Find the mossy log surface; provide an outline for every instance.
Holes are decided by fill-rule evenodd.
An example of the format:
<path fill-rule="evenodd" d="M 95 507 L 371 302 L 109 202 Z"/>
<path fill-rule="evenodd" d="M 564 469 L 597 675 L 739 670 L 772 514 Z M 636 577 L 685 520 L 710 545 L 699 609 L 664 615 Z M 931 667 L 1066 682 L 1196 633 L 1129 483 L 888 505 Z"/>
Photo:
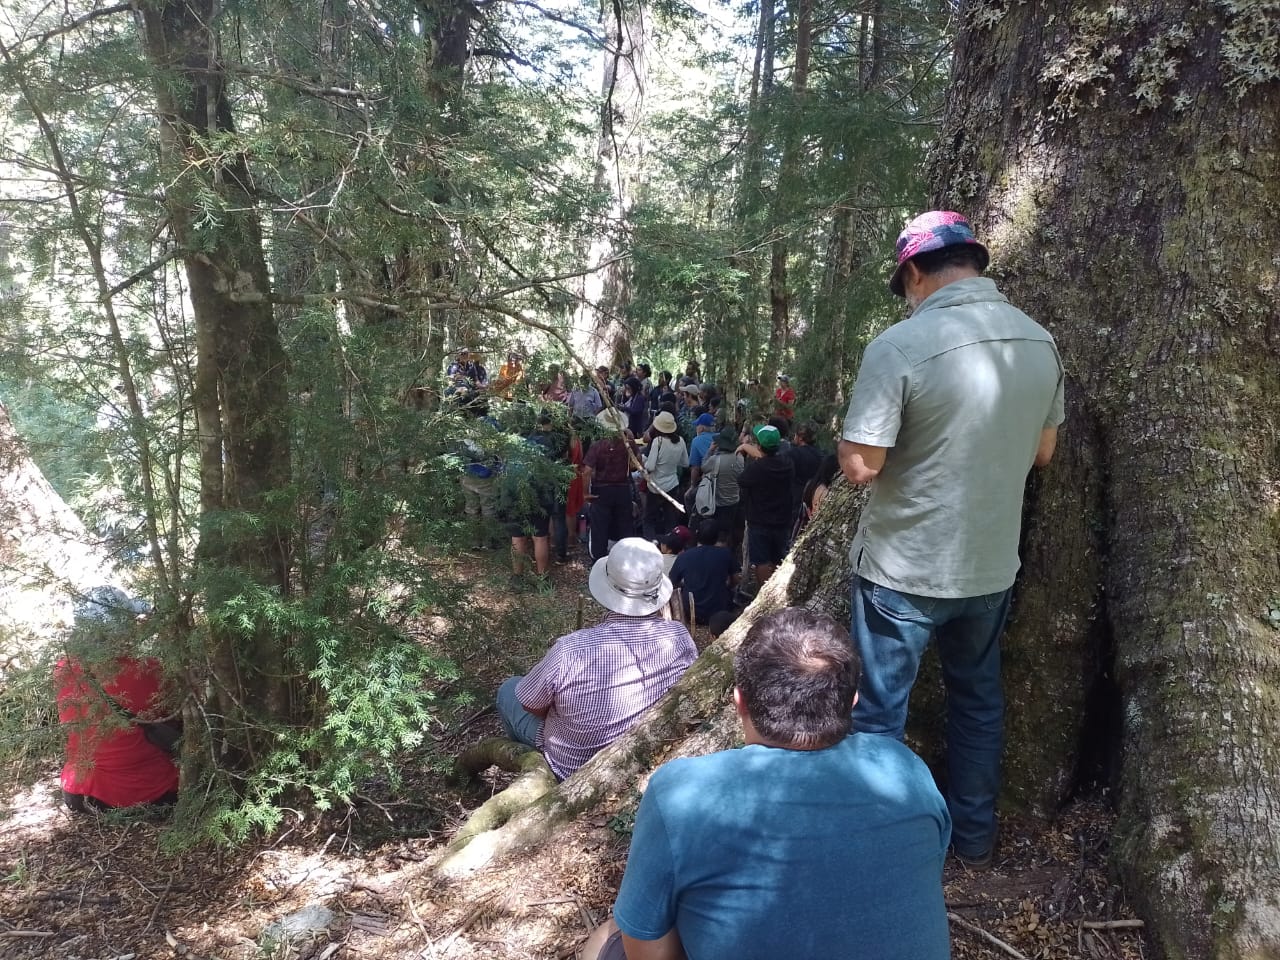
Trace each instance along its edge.
<path fill-rule="evenodd" d="M 514 781 L 475 810 L 458 831 L 452 845 L 459 850 L 477 836 L 502 826 L 516 814 L 555 787 L 556 778 L 542 754 L 533 748 L 499 737 L 487 738 L 462 753 L 455 762 L 456 779 L 467 781 L 475 778 L 479 773 L 492 766 L 519 775 Z"/>

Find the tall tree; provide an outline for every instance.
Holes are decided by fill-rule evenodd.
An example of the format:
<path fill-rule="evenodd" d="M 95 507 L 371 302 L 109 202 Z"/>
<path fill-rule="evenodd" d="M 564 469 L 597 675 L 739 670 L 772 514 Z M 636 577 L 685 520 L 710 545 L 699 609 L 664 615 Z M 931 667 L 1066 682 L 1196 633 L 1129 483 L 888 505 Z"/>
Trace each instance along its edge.
<path fill-rule="evenodd" d="M 142 8 L 145 50 L 156 71 L 155 87 L 161 162 L 171 179 L 165 194 L 168 217 L 188 277 L 197 351 L 195 398 L 200 435 L 201 558 L 209 576 L 209 595 L 214 610 L 242 594 L 247 582 L 282 596 L 288 593 L 291 541 L 280 520 L 278 498 L 289 479 L 287 364 L 269 297 L 270 284 L 248 162 L 236 139 L 218 35 L 220 6 L 216 0 L 172 0 Z M 283 651 L 268 624 L 258 623 L 245 631 L 216 616 L 210 658 L 227 739 L 242 750 L 250 745 L 254 708 L 279 718 L 289 707 Z"/>
<path fill-rule="evenodd" d="M 1274 258 L 1280 242 L 1280 14 L 1275 3 L 1182 0 L 1134 6 L 1064 3 L 972 5 L 961 35 L 936 170 L 939 203 L 973 211 L 992 240 L 994 261 L 1009 297 L 1052 329 L 1068 369 L 1070 417 L 1062 437 L 1068 454 L 1045 482 L 1024 583 L 1038 597 L 1013 626 L 1019 637 L 1084 649 L 1100 660 L 1112 649 L 1124 709 L 1120 865 L 1170 957 L 1263 958 L 1280 953 L 1280 627 L 1276 489 L 1280 473 L 1280 286 Z"/>
<path fill-rule="evenodd" d="M 630 221 L 643 148 L 642 124 L 645 109 L 648 14 L 641 0 L 614 0 L 603 7 L 606 32 L 600 118 L 595 149 L 595 172 L 594 187 L 603 204 L 592 232 L 580 301 L 573 320 L 573 342 L 578 355 L 592 362 L 612 365 L 633 359 L 630 338 L 625 319 L 632 297 L 632 269 L 626 255 L 629 244 Z"/>
<path fill-rule="evenodd" d="M 788 285 L 788 268 L 789 239 L 783 224 L 790 219 L 789 214 L 799 185 L 796 181 L 803 142 L 803 127 L 801 123 L 807 98 L 812 51 L 815 34 L 813 20 L 813 0 L 794 0 L 792 19 L 794 23 L 794 60 L 782 152 L 774 201 L 773 222 L 774 235 L 771 239 L 769 281 L 770 323 L 765 365 L 768 378 L 778 370 L 786 351 L 791 331 L 790 292 Z"/>

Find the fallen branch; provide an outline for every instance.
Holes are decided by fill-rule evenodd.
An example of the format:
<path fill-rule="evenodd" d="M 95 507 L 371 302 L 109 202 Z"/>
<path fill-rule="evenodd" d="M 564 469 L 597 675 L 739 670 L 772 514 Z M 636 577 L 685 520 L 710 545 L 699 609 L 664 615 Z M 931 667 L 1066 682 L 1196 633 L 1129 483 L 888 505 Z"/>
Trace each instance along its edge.
<path fill-rule="evenodd" d="M 0 939 L 12 938 L 13 939 L 28 938 L 32 939 L 54 937 L 56 933 L 51 931 L 10 930 L 12 931 L 0 931 Z"/>
<path fill-rule="evenodd" d="M 1100 930 L 1110 930 L 1141 929 L 1145 927 L 1145 922 L 1140 919 L 1119 919 L 1106 921 L 1081 921 L 1080 925 L 1083 929 Z"/>
<path fill-rule="evenodd" d="M 947 912 L 948 920 L 966 930 L 979 936 L 1000 949 L 1019 960 L 1028 960 L 1027 956 L 1006 942 L 983 929 L 962 919 L 954 913 Z"/>

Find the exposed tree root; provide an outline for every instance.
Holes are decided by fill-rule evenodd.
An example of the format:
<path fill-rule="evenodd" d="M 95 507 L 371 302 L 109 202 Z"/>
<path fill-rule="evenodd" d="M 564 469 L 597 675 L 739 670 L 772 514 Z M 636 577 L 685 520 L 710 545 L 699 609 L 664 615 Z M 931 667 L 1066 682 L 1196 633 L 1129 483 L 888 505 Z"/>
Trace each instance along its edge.
<path fill-rule="evenodd" d="M 456 835 L 452 846 L 460 849 L 476 837 L 504 825 L 517 813 L 554 788 L 558 782 L 540 751 L 504 738 L 486 738 L 460 755 L 455 764 L 455 772 L 459 779 L 470 780 L 491 765 L 520 776 L 508 787 L 496 794 L 474 811 Z"/>

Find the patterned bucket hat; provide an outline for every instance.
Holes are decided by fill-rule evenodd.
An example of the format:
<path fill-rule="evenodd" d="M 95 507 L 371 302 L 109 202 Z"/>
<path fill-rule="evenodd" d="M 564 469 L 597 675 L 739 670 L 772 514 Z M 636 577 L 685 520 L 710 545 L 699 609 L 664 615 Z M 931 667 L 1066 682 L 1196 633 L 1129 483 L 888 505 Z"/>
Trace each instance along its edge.
<path fill-rule="evenodd" d="M 949 246 L 964 244 L 975 245 L 979 251 L 982 262 L 981 269 L 985 269 L 989 261 L 989 253 L 986 246 L 977 240 L 968 220 L 960 214 L 952 211 L 930 211 L 918 216 L 907 224 L 897 239 L 896 248 L 897 265 L 889 281 L 889 288 L 896 296 L 905 297 L 902 275 L 903 266 L 912 257 Z"/>

